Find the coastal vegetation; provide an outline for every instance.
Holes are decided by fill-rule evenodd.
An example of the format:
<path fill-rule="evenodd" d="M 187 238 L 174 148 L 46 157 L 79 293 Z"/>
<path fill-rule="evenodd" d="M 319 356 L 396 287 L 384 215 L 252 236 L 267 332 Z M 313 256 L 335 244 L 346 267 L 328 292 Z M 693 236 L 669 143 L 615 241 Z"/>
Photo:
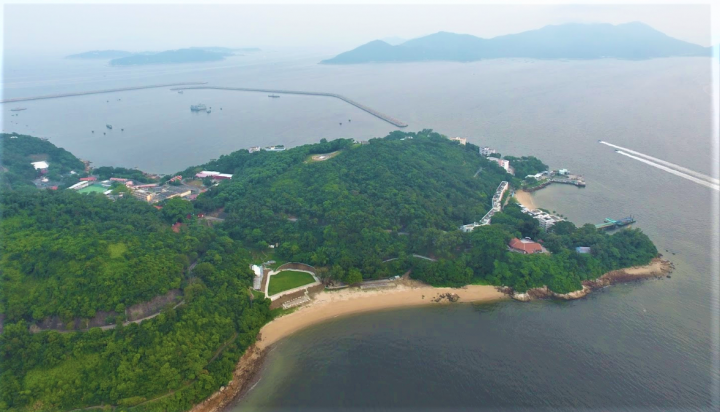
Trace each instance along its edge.
<path fill-rule="evenodd" d="M 271 296 L 284 291 L 306 285 L 314 282 L 316 280 L 309 273 L 290 270 L 284 270 L 270 277 L 268 288 L 268 295 Z"/>
<path fill-rule="evenodd" d="M 37 178 L 39 173 L 30 163 L 40 161 L 46 161 L 49 165 L 46 175 L 50 180 L 57 181 L 69 180 L 65 175 L 72 171 L 82 173 L 85 167 L 82 161 L 66 150 L 57 147 L 48 141 L 32 136 L 2 133 L 0 137 L 0 151 L 2 155 L 0 159 L 0 189 L 18 189 L 22 187 L 34 187 L 33 180 Z M 73 183 L 78 179 L 73 178 Z"/>

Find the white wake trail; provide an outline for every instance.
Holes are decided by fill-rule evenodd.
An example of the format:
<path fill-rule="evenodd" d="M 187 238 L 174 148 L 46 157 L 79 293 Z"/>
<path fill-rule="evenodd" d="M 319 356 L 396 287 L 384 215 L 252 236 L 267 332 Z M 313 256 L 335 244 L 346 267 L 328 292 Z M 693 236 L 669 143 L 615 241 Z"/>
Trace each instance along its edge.
<path fill-rule="evenodd" d="M 697 178 L 716 185 L 720 185 L 720 180 L 712 177 L 689 169 L 682 166 L 665 161 L 636 151 L 609 143 L 604 141 L 600 141 L 600 143 L 646 159 L 651 161 L 685 173 L 685 174 L 693 176 Z"/>
<path fill-rule="evenodd" d="M 693 176 L 648 160 L 632 155 L 623 151 L 619 150 L 617 153 L 634 159 L 667 172 L 686 179 L 707 187 L 715 190 L 720 192 L 720 185 L 711 183 Z"/>

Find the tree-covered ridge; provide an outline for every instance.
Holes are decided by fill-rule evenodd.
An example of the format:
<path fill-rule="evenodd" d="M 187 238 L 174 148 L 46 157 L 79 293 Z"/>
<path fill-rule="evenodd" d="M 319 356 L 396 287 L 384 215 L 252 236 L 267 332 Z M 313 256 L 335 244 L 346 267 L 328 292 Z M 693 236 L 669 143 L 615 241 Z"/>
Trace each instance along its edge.
<path fill-rule="evenodd" d="M 168 224 L 160 219 L 160 213 L 150 205 L 131 199 L 123 199 L 113 202 L 100 195 L 82 195 L 72 191 L 23 191 L 9 193 L 0 200 L 1 212 L 0 233 L 2 237 L 0 263 L 2 274 L 0 281 L 0 312 L 4 313 L 7 321 L 25 320 L 29 322 L 39 321 L 50 316 L 59 316 L 65 323 L 75 318 L 92 318 L 97 311 L 123 311 L 126 306 L 149 300 L 181 285 L 184 270 L 197 255 L 198 241 L 173 233 Z"/>
<path fill-rule="evenodd" d="M 80 173 L 85 169 L 83 162 L 66 150 L 57 147 L 48 141 L 32 136 L 12 134 L 0 134 L 0 189 L 4 190 L 13 188 L 28 187 L 34 187 L 32 181 L 39 175 L 30 162 L 44 160 L 50 163 L 47 176 L 52 180 L 61 181 L 63 175 L 68 173 L 72 170 Z"/>
<path fill-rule="evenodd" d="M 306 262 L 320 266 L 338 264 L 344 272 L 357 267 L 367 277 L 387 273 L 382 261 L 404 253 L 433 251 L 440 254 L 448 252 L 437 249 L 454 243 L 450 240 L 460 236 L 459 226 L 480 219 L 490 207 L 491 199 L 498 185 L 507 176 L 502 169 L 478 155 L 477 148 L 461 146 L 434 132 L 424 131 L 419 133 L 394 132 L 384 139 L 373 139 L 366 145 L 354 145 L 347 141 L 309 145 L 279 153 L 233 154 L 233 158 L 219 158 L 216 166 L 234 174 L 232 181 L 222 184 L 198 198 L 196 208 L 207 211 L 223 207 L 227 216 L 225 224 L 232 238 L 244 240 L 249 247 L 263 247 L 267 244 L 279 243 L 279 253 L 289 260 Z M 336 157 L 320 162 L 307 161 L 308 155 L 317 152 L 320 147 L 326 152 L 342 150 Z"/>
<path fill-rule="evenodd" d="M 413 268 L 413 276 L 434 285 L 460 286 L 471 283 L 487 283 L 522 290 L 547 285 L 560 294 L 581 288 L 581 280 L 597 277 L 606 271 L 648 262 L 657 252 L 651 241 L 639 231 L 624 231 L 612 236 L 598 231 L 591 225 L 575 230 L 560 223 L 565 232 L 546 233 L 540 229 L 537 221 L 512 204 L 493 218 L 492 225 L 467 234 L 457 230 L 460 225 L 476 221 L 489 209 L 491 198 L 501 180 L 520 181 L 507 173 L 495 163 L 479 156 L 477 146 L 470 144 L 462 146 L 432 131 L 426 130 L 419 133 L 394 132 L 382 139 L 373 139 L 366 145 L 355 145 L 345 140 L 303 146 L 280 153 L 259 153 L 235 152 L 204 167 L 234 174 L 232 181 L 224 183 L 200 196 L 195 204 L 196 209 L 206 212 L 222 208 L 227 215 L 225 226 L 231 236 L 251 248 L 267 248 L 268 244 L 279 244 L 276 253 L 281 259 L 306 262 L 327 269 L 324 276 L 354 284 L 360 277 L 377 278 L 401 274 Z M 508 251 L 507 244 L 512 237 L 529 237 L 546 242 L 551 255 L 524 256 Z M 533 174 L 548 167 L 533 156 L 516 157 L 506 156 L 522 173 Z M 308 162 L 309 154 L 335 151 L 342 150 L 337 156 L 322 162 Z M 592 255 L 580 255 L 575 252 L 575 246 L 591 247 Z M 438 258 L 437 263 L 415 258 L 414 253 Z"/>
<path fill-rule="evenodd" d="M 2 196 L 2 248 L 0 288 L 4 326 L 0 339 L 0 410 L 63 410 L 100 405 L 137 406 L 137 410 L 186 410 L 228 382 L 237 359 L 254 340 L 260 327 L 270 319 L 269 301 L 249 293 L 252 279 L 247 252 L 222 231 L 191 222 L 177 235 L 157 209 L 133 199 L 121 199 L 113 202 L 101 195 L 81 195 L 71 191 L 12 191 Z M 53 331 L 31 334 L 28 327 L 31 323 L 51 315 L 87 318 L 102 310 L 117 310 L 164 293 L 171 288 L 182 288 L 183 303 L 175 309 L 168 307 L 155 318 L 105 331 L 95 328 L 87 332 L 60 333 Z M 185 271 L 193 260 L 198 263 L 192 272 Z"/>

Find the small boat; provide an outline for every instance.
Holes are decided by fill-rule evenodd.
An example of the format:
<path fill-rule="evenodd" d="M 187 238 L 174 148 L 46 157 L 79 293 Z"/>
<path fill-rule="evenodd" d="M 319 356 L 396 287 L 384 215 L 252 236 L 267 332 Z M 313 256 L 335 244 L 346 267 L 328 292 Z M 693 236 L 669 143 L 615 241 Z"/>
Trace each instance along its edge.
<path fill-rule="evenodd" d="M 177 92 L 179 93 L 177 94 L 183 94 L 183 91 L 181 90 Z"/>
<path fill-rule="evenodd" d="M 16 112 L 27 110 L 26 108 L 15 108 L 11 109 L 11 111 Z"/>
<path fill-rule="evenodd" d="M 106 123 L 106 128 L 110 130 L 112 130 L 113 127 L 111 126 L 113 125 L 107 124 Z"/>
<path fill-rule="evenodd" d="M 269 95 L 268 96 L 268 97 L 273 98 L 279 98 L 280 96 L 275 94 L 271 94 Z"/>
<path fill-rule="evenodd" d="M 198 104 L 196 105 L 191 105 L 190 107 L 191 111 L 195 112 L 206 111 L 207 111 L 207 107 L 203 104 Z"/>
<path fill-rule="evenodd" d="M 342 122 L 340 122 L 339 125 L 342 125 Z"/>
<path fill-rule="evenodd" d="M 210 111 L 213 109 L 209 108 L 206 110 L 206 114 L 207 112 L 208 114 L 212 112 Z"/>
<path fill-rule="evenodd" d="M 348 119 L 348 122 L 351 122 L 351 119 Z"/>

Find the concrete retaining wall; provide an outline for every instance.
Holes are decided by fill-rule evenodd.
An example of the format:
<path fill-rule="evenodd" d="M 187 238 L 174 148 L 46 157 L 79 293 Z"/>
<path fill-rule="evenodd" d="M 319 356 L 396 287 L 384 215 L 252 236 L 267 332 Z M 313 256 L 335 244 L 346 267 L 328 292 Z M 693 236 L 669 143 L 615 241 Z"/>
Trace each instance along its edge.
<path fill-rule="evenodd" d="M 304 295 L 306 290 L 312 296 L 318 293 L 324 289 L 324 285 L 320 284 L 316 284 L 308 287 L 303 287 L 302 290 L 297 290 L 291 293 L 288 293 L 281 296 L 272 301 L 270 308 L 271 309 L 282 307 L 282 304 L 291 300 L 295 299 Z"/>

